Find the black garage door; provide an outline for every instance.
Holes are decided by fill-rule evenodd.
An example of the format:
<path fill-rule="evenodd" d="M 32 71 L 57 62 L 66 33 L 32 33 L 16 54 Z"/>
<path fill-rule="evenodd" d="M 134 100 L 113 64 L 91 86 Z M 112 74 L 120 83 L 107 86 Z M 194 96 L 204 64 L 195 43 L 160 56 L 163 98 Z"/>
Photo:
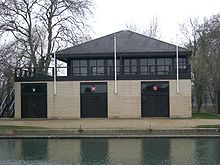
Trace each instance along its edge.
<path fill-rule="evenodd" d="M 81 92 L 81 116 L 82 118 L 91 117 L 107 117 L 107 83 L 82 83 L 80 84 Z"/>
<path fill-rule="evenodd" d="M 142 90 L 141 98 L 142 110 L 142 117 L 169 117 L 169 83 L 167 82 L 142 82 L 141 88 Z"/>
<path fill-rule="evenodd" d="M 47 84 L 45 83 L 28 83 L 26 84 L 21 84 L 21 117 L 24 118 L 47 118 Z"/>

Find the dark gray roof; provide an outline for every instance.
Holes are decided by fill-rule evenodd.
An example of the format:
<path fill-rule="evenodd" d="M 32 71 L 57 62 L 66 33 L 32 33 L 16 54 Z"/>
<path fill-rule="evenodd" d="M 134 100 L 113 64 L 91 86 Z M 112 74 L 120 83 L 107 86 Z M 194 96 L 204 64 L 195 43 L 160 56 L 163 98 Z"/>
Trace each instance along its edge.
<path fill-rule="evenodd" d="M 78 54 L 76 55 L 85 54 L 92 54 L 109 53 L 113 53 L 114 51 L 114 38 L 114 34 L 116 34 L 117 42 L 117 53 L 126 53 L 137 52 L 141 53 L 146 52 L 175 52 L 176 50 L 176 46 L 156 39 L 151 38 L 141 34 L 127 30 L 123 30 L 112 34 L 101 37 L 72 47 L 58 51 L 56 53 L 58 57 L 64 55 L 71 55 Z M 179 47 L 179 51 L 186 52 L 190 52 L 187 49 Z"/>

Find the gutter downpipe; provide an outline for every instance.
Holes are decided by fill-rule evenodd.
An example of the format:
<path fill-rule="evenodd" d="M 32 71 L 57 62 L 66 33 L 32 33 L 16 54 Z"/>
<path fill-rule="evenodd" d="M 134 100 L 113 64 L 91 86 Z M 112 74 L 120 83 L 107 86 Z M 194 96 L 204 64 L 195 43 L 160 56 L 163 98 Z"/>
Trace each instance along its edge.
<path fill-rule="evenodd" d="M 117 42 L 116 38 L 116 34 L 114 34 L 114 85 L 115 89 L 114 90 L 114 94 L 117 94 L 118 93 L 117 86 L 117 43 L 115 42 Z"/>
<path fill-rule="evenodd" d="M 178 40 L 178 36 L 176 36 L 176 93 L 179 94 L 179 57 L 178 46 L 177 42 Z"/>
<path fill-rule="evenodd" d="M 57 92 L 56 83 L 56 79 L 57 75 L 56 70 L 57 72 L 57 68 L 56 64 L 57 66 L 56 56 L 56 52 L 54 52 L 54 94 L 55 96 Z"/>

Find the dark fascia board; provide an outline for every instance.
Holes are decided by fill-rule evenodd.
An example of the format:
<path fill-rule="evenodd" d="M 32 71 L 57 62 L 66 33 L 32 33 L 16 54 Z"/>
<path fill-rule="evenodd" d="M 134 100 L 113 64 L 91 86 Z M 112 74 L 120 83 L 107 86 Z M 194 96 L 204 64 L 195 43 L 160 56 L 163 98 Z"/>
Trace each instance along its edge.
<path fill-rule="evenodd" d="M 117 55 L 118 58 L 123 57 L 134 58 L 149 57 L 147 58 L 156 57 L 174 57 L 176 56 L 176 52 L 144 52 L 146 53 L 141 52 L 123 53 L 118 52 Z M 94 54 L 63 54 L 56 58 L 58 59 L 65 62 L 70 59 L 84 59 L 101 58 L 111 58 L 115 55 L 112 53 L 101 53 L 97 54 L 98 53 Z M 179 52 L 179 57 L 191 56 L 192 51 L 182 51 L 184 52 Z"/>
<path fill-rule="evenodd" d="M 154 75 L 150 76 L 142 75 L 134 75 L 130 76 L 126 75 L 118 75 L 117 79 L 120 80 L 172 80 L 176 79 L 176 75 L 167 75 L 169 76 L 161 75 Z M 114 80 L 114 76 L 97 76 L 93 77 L 89 76 L 83 77 L 85 76 L 73 77 L 69 77 L 63 76 L 65 77 L 57 77 L 57 81 L 103 81 Z M 33 82 L 42 81 L 40 82 L 49 81 L 53 81 L 55 80 L 51 77 L 52 78 L 46 78 L 37 77 L 33 78 L 15 78 L 15 82 Z M 189 74 L 180 74 L 179 77 L 179 79 L 191 79 L 191 75 Z"/>

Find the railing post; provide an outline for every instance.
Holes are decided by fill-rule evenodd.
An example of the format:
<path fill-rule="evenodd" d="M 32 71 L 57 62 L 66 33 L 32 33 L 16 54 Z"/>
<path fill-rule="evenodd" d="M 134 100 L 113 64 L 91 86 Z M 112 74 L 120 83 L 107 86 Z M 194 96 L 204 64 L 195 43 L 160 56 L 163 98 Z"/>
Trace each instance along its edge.
<path fill-rule="evenodd" d="M 17 77 L 17 68 L 15 68 L 14 75 L 14 79 L 18 78 Z"/>
<path fill-rule="evenodd" d="M 51 77 L 54 77 L 54 66 L 52 69 L 52 74 L 53 76 Z"/>
<path fill-rule="evenodd" d="M 20 71 L 19 76 L 20 77 L 22 77 L 22 68 L 19 68 Z"/>

